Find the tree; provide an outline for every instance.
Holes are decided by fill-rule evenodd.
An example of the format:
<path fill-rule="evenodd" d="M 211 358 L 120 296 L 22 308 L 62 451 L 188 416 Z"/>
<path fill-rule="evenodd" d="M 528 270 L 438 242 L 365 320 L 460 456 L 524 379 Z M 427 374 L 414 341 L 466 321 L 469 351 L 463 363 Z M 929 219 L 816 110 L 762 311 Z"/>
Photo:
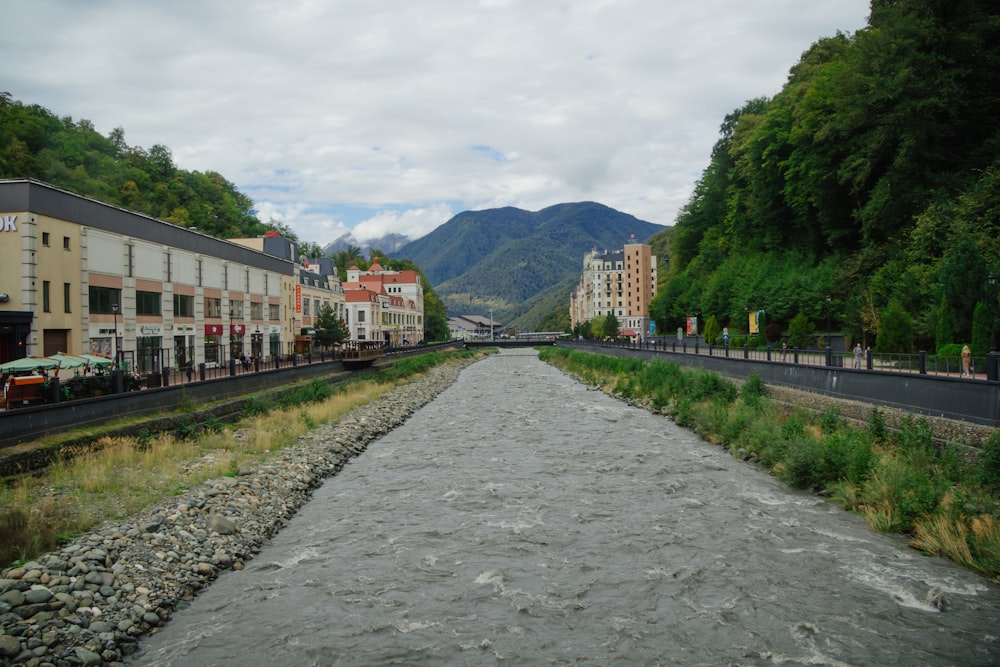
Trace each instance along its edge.
<path fill-rule="evenodd" d="M 619 336 L 620 332 L 620 325 L 619 321 L 613 312 L 610 312 L 605 318 L 603 324 L 603 329 L 602 333 L 604 337 L 615 338 Z"/>
<path fill-rule="evenodd" d="M 979 301 L 975 306 L 973 315 L 971 345 L 970 346 L 973 355 L 980 356 L 986 355 L 992 344 L 991 337 L 992 333 L 989 308 L 986 303 Z"/>
<path fill-rule="evenodd" d="M 812 344 L 815 328 L 804 312 L 799 311 L 789 324 L 788 331 L 789 343 L 794 348 L 805 348 Z"/>
<path fill-rule="evenodd" d="M 881 313 L 881 324 L 875 342 L 875 349 L 880 352 L 908 353 L 913 351 L 914 330 L 912 319 L 897 299 L 893 299 Z"/>
<path fill-rule="evenodd" d="M 336 317 L 333 308 L 326 302 L 320 309 L 316 320 L 314 337 L 317 343 L 328 350 L 331 346 L 337 345 L 347 340 L 350 335 L 349 330 L 343 319 Z"/>
<path fill-rule="evenodd" d="M 721 334 L 721 328 L 714 314 L 708 317 L 708 318 L 705 324 L 703 332 L 704 339 L 707 343 L 712 344 L 716 341 Z"/>
<path fill-rule="evenodd" d="M 946 297 L 942 295 L 936 317 L 935 342 L 935 350 L 940 350 L 945 346 L 953 343 L 954 341 L 952 317 Z"/>

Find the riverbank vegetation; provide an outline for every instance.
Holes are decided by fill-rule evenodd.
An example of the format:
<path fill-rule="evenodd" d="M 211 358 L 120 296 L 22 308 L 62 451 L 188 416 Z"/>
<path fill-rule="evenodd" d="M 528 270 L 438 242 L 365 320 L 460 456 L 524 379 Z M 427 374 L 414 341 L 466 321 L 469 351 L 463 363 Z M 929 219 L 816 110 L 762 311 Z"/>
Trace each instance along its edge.
<path fill-rule="evenodd" d="M 362 407 L 433 367 L 452 359 L 474 356 L 473 352 L 429 353 L 399 360 L 375 375 L 337 385 L 315 379 L 277 401 L 262 393 L 244 400 L 242 421 L 228 426 L 214 420 L 198 419 L 192 404 L 190 426 L 178 434 L 142 432 L 135 438 L 105 437 L 92 452 L 60 461 L 39 475 L 21 477 L 0 487 L 0 565 L 34 558 L 108 520 L 119 520 L 214 477 L 236 475 L 241 469 L 250 468 L 292 444 L 300 435 Z"/>
<path fill-rule="evenodd" d="M 945 556 L 1000 583 L 1000 432 L 979 449 L 958 443 L 936 444 L 927 421 L 918 417 L 905 418 L 898 429 L 889 429 L 882 413 L 874 407 L 866 425 L 850 425 L 834 407 L 817 414 L 800 408 L 788 409 L 767 397 L 767 387 L 758 375 L 752 375 L 740 386 L 714 373 L 681 367 L 672 363 L 596 355 L 558 348 L 543 348 L 539 357 L 589 384 L 671 416 L 680 425 L 693 430 L 706 440 L 726 447 L 733 455 L 762 465 L 791 486 L 813 490 L 864 516 L 875 530 L 907 535 L 911 546 L 928 554 Z"/>

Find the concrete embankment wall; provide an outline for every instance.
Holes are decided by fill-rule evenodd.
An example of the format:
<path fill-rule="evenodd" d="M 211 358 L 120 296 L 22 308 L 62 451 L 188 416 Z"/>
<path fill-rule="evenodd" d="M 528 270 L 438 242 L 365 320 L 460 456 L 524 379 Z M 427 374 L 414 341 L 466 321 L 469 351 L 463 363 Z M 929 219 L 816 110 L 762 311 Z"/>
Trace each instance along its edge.
<path fill-rule="evenodd" d="M 775 361 L 765 361 L 617 347 L 575 342 L 559 342 L 558 346 L 599 354 L 646 359 L 658 359 L 688 367 L 700 368 L 736 379 L 743 379 L 755 372 L 768 384 L 815 392 L 829 396 L 897 408 L 924 415 L 967 421 L 972 423 L 1000 427 L 1000 383 L 952 377 L 805 365 Z"/>

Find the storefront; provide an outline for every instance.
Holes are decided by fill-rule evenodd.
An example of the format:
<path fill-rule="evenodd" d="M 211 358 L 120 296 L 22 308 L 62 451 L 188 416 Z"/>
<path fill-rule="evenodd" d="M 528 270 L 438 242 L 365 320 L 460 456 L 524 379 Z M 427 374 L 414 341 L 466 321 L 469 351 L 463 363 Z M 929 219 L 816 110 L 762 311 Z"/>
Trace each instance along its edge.
<path fill-rule="evenodd" d="M 260 359 L 263 357 L 264 347 L 264 334 L 261 330 L 261 326 L 255 326 L 254 330 L 251 334 L 251 357 L 254 359 Z"/>
<path fill-rule="evenodd" d="M 281 357 L 281 325 L 269 325 L 269 354 L 272 359 L 277 359 Z"/>
<path fill-rule="evenodd" d="M 230 324 L 230 358 L 239 360 L 243 358 L 244 352 L 245 324 Z"/>
<path fill-rule="evenodd" d="M 205 332 L 204 351 L 204 358 L 206 365 L 211 368 L 219 365 L 222 361 L 221 356 L 223 325 L 219 324 L 206 324 L 204 328 Z"/>
<path fill-rule="evenodd" d="M 136 340 L 136 370 L 145 373 L 149 373 L 159 369 L 161 365 L 160 353 L 163 346 L 162 325 L 139 325 Z"/>
<path fill-rule="evenodd" d="M 179 371 L 184 370 L 190 363 L 193 368 L 195 360 L 195 332 L 193 324 L 174 325 L 173 347 L 174 368 Z"/>

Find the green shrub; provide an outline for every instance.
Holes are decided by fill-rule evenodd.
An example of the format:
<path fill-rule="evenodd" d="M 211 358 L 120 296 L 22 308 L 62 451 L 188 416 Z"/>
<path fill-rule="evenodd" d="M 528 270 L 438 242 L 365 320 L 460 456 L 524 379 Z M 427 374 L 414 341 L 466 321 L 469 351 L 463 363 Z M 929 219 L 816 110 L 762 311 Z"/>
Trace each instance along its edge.
<path fill-rule="evenodd" d="M 766 396 L 767 392 L 766 384 L 758 373 L 752 372 L 747 378 L 744 383 L 740 394 L 742 399 L 746 402 L 756 403 L 762 397 Z"/>
<path fill-rule="evenodd" d="M 242 413 L 243 417 L 251 417 L 266 414 L 270 411 L 271 407 L 270 403 L 264 398 L 256 396 L 252 396 L 245 400 L 242 406 Z"/>
<path fill-rule="evenodd" d="M 980 484 L 985 488 L 995 492 L 1000 492 L 1000 432 L 994 432 L 987 442 L 983 445 L 976 458 L 977 477 Z"/>
<path fill-rule="evenodd" d="M 834 433 L 838 431 L 842 425 L 841 412 L 839 406 L 833 405 L 823 410 L 819 419 L 819 423 L 821 428 L 824 433 Z"/>
<path fill-rule="evenodd" d="M 867 431 L 876 443 L 885 443 L 888 437 L 888 427 L 883 414 L 877 407 L 872 407 L 869 416 L 867 427 Z"/>
<path fill-rule="evenodd" d="M 784 455 L 781 477 L 784 481 L 797 488 L 822 488 L 825 482 L 823 474 L 823 444 L 804 431 L 800 436 L 790 443 Z"/>

